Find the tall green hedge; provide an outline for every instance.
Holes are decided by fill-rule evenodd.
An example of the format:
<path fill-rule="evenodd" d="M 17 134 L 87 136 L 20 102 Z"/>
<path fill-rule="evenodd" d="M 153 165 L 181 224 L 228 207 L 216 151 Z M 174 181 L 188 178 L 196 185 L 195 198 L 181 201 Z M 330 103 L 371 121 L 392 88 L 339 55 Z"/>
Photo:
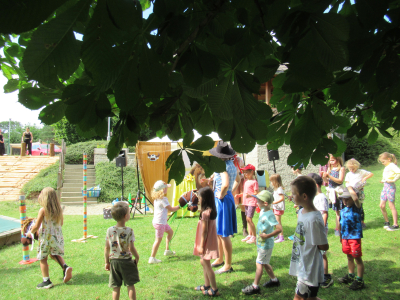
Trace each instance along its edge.
<path fill-rule="evenodd" d="M 102 145 L 108 142 L 106 141 L 89 141 L 85 142 L 82 142 L 67 146 L 67 149 L 65 159 L 65 163 L 68 164 L 82 164 L 83 162 L 83 153 L 86 152 L 88 160 L 88 164 L 94 164 L 94 150 L 98 145 Z"/>
<path fill-rule="evenodd" d="M 356 159 L 364 166 L 372 165 L 377 163 L 378 158 L 381 153 L 385 152 L 389 152 L 394 154 L 398 158 L 400 158 L 400 137 L 394 137 L 393 139 L 389 139 L 379 135 L 377 142 L 372 145 L 368 143 L 366 139 L 359 140 L 355 137 L 345 139 L 347 146 L 345 154 L 345 160 L 348 160 L 352 158 Z"/>
<path fill-rule="evenodd" d="M 99 202 L 110 202 L 117 198 L 121 198 L 122 186 L 121 172 L 121 168 L 116 166 L 114 162 L 101 162 L 96 165 L 96 185 L 100 185 L 101 189 L 101 193 L 98 199 Z M 136 169 L 128 166 L 124 168 L 124 197 L 127 198 L 130 192 L 133 199 L 137 192 L 137 184 Z M 140 180 L 141 190 L 144 191 L 143 185 Z"/>
<path fill-rule="evenodd" d="M 88 160 L 88 164 L 94 164 L 94 148 L 107 148 L 108 141 L 102 140 L 92 141 L 82 142 L 67 146 L 66 156 L 65 159 L 66 164 L 83 164 L 83 153 L 86 152 Z M 128 148 L 130 153 L 134 153 L 136 148 L 132 146 Z"/>
<path fill-rule="evenodd" d="M 55 189 L 57 188 L 57 178 L 59 166 L 59 161 L 50 166 L 40 171 L 36 176 L 26 183 L 23 186 L 21 190 L 26 196 L 28 198 L 31 196 L 41 192 L 45 187 L 51 187 Z"/>

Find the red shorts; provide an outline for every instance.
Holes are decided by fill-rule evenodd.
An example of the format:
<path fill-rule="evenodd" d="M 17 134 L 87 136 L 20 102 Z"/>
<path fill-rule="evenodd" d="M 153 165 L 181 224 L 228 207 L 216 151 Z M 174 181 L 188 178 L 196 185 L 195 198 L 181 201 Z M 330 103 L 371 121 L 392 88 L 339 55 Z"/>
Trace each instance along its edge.
<path fill-rule="evenodd" d="M 277 215 L 283 215 L 284 214 L 284 210 L 279 210 L 273 209 L 274 214 Z"/>
<path fill-rule="evenodd" d="M 361 257 L 362 255 L 361 243 L 361 239 L 342 239 L 342 250 L 344 254 L 349 254 L 353 256 L 354 257 Z"/>

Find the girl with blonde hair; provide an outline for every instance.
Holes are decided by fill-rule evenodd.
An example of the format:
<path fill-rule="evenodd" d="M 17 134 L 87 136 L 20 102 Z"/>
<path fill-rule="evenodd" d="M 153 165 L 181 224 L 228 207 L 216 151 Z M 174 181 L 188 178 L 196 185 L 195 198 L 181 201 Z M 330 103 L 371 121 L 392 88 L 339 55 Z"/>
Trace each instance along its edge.
<path fill-rule="evenodd" d="M 381 181 L 384 185 L 380 198 L 380 206 L 382 214 L 385 220 L 384 227 L 386 229 L 389 231 L 399 230 L 398 221 L 398 215 L 397 211 L 395 207 L 395 199 L 396 187 L 395 183 L 400 177 L 400 169 L 397 165 L 397 160 L 394 154 L 385 152 L 381 154 L 380 153 L 378 161 L 382 163 L 385 167 L 383 173 L 383 177 Z M 389 202 L 389 207 L 392 212 L 393 222 L 393 226 L 390 225 L 386 209 L 386 203 Z"/>
<path fill-rule="evenodd" d="M 43 278 L 43 282 L 37 285 L 37 289 L 45 288 L 46 289 L 53 287 L 52 283 L 49 276 L 49 269 L 47 261 L 48 255 L 59 262 L 63 267 L 64 283 L 68 282 L 72 277 L 72 268 L 67 266 L 63 258 L 64 254 L 64 242 L 62 230 L 63 220 L 63 214 L 61 206 L 55 190 L 50 187 L 46 187 L 41 192 L 38 199 L 39 204 L 43 207 L 39 211 L 35 225 L 32 226 L 31 230 L 27 232 L 26 236 L 32 236 L 38 230 L 38 242 L 39 242 L 37 258 L 40 262 L 40 266 Z"/>
<path fill-rule="evenodd" d="M 335 157 L 331 154 L 329 154 L 328 170 L 322 174 L 323 180 L 328 183 L 327 191 L 328 195 L 328 199 L 331 204 L 332 202 L 332 208 L 336 214 L 336 222 L 335 235 L 338 236 L 340 235 L 339 231 L 339 227 L 340 211 L 344 206 L 342 200 L 339 196 L 343 192 L 342 185 L 344 180 L 345 174 L 345 169 L 343 166 L 343 161 L 341 157 Z"/>

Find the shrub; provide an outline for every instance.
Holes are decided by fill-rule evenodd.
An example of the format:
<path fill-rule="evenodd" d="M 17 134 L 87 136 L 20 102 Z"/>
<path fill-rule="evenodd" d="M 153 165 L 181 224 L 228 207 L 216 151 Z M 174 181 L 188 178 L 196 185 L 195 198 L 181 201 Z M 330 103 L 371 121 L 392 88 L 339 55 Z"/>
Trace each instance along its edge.
<path fill-rule="evenodd" d="M 57 180 L 59 165 L 59 161 L 50 166 L 42 170 L 33 178 L 28 182 L 24 184 L 21 190 L 25 194 L 27 198 L 34 197 L 39 193 L 46 187 L 51 187 L 55 189 L 57 188 Z"/>
<path fill-rule="evenodd" d="M 368 143 L 366 139 L 359 140 L 355 137 L 345 139 L 347 146 L 345 153 L 345 159 L 346 161 L 352 158 L 356 159 L 364 166 L 372 165 L 377 163 L 378 156 L 384 152 L 388 152 L 393 153 L 396 157 L 400 157 L 399 138 L 388 139 L 380 135 L 377 141 L 372 145 Z"/>
<path fill-rule="evenodd" d="M 121 176 L 121 168 L 115 166 L 115 162 L 101 162 L 96 165 L 96 185 L 100 184 L 101 189 L 101 193 L 98 199 L 99 202 L 110 202 L 117 198 L 121 198 L 122 187 Z M 124 196 L 127 200 L 129 193 L 131 193 L 133 199 L 136 195 L 137 191 L 137 185 L 136 168 L 130 166 L 124 168 Z M 142 182 L 140 182 L 141 190 L 144 191 L 144 188 Z"/>
<path fill-rule="evenodd" d="M 83 153 L 86 152 L 88 161 L 88 164 L 94 164 L 94 148 L 97 148 L 97 145 L 108 143 L 105 141 L 90 141 L 86 142 L 83 142 L 74 144 L 67 147 L 67 149 L 65 159 L 65 163 L 68 164 L 82 164 L 83 162 Z"/>

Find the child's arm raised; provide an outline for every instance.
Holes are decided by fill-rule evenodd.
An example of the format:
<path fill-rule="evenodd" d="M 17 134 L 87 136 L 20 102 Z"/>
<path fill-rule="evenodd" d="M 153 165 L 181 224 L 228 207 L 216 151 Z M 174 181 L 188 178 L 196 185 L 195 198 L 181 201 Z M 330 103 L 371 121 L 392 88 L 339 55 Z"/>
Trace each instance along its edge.
<path fill-rule="evenodd" d="M 109 261 L 110 247 L 109 242 L 110 241 L 106 240 L 105 245 L 104 255 L 105 261 L 105 269 L 106 271 L 110 271 L 110 259 Z"/>
<path fill-rule="evenodd" d="M 135 249 L 134 243 L 132 240 L 129 245 L 130 250 L 134 257 L 135 257 L 135 261 L 136 265 L 138 265 L 139 259 L 139 255 L 136 248 Z"/>

